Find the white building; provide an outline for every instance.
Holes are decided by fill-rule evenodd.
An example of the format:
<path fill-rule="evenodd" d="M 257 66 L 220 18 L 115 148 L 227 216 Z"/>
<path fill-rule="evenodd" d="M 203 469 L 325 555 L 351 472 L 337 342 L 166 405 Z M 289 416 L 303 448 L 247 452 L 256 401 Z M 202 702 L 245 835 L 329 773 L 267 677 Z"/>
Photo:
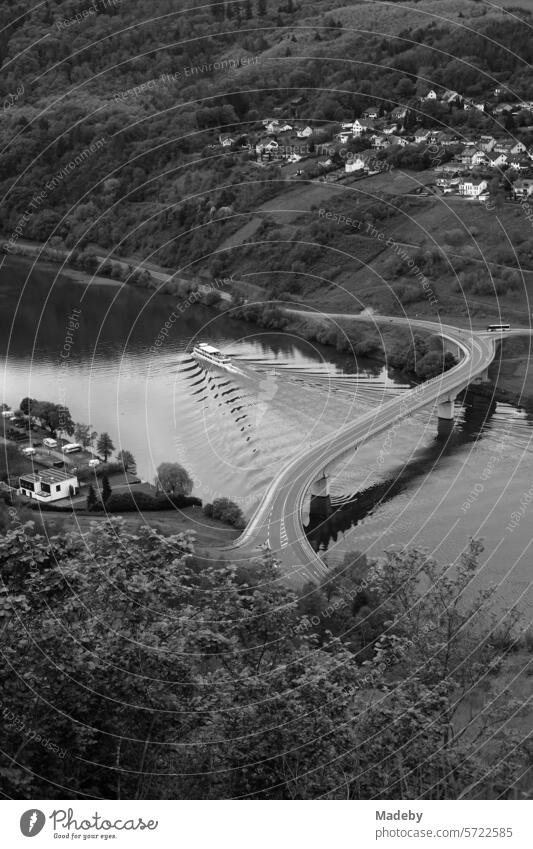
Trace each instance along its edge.
<path fill-rule="evenodd" d="M 519 179 L 514 182 L 513 189 L 515 198 L 526 198 L 530 197 L 533 193 L 533 179 Z"/>
<path fill-rule="evenodd" d="M 356 155 L 351 159 L 347 160 L 345 167 L 345 172 L 350 173 L 362 170 L 364 170 L 367 166 L 366 158 L 360 155 Z"/>
<path fill-rule="evenodd" d="M 278 141 L 268 138 L 264 138 L 259 141 L 256 145 L 256 153 L 271 152 L 277 151 L 279 147 Z"/>
<path fill-rule="evenodd" d="M 298 129 L 296 133 L 297 137 L 300 138 L 308 138 L 313 134 L 313 130 L 309 125 L 305 125 L 307 126 Z"/>
<path fill-rule="evenodd" d="M 480 138 L 479 147 L 486 152 L 490 152 L 496 145 L 496 140 L 493 136 L 487 135 L 482 135 Z"/>
<path fill-rule="evenodd" d="M 360 135 L 365 132 L 370 132 L 374 130 L 374 122 L 370 120 L 356 119 L 353 124 L 353 135 Z"/>
<path fill-rule="evenodd" d="M 337 134 L 336 138 L 343 144 L 345 144 L 352 138 L 352 134 L 351 131 L 341 131 L 341 132 Z"/>
<path fill-rule="evenodd" d="M 486 180 L 474 181 L 466 180 L 459 183 L 459 194 L 468 197 L 478 197 L 488 189 L 488 184 Z"/>
<path fill-rule="evenodd" d="M 508 157 L 507 153 L 495 151 L 488 154 L 489 166 L 493 168 L 500 168 L 506 165 L 508 161 Z"/>
<path fill-rule="evenodd" d="M 79 492 L 79 483 L 76 475 L 57 469 L 44 469 L 32 474 L 25 474 L 19 478 L 19 494 L 40 501 L 44 501 L 51 502 L 66 498 Z"/>

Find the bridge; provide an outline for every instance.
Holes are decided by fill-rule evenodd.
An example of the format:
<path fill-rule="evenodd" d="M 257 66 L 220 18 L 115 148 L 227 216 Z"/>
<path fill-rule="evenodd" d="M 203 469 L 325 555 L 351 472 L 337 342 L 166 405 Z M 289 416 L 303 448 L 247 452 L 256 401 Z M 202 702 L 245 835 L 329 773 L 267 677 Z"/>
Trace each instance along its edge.
<path fill-rule="evenodd" d="M 528 328 L 499 332 L 475 331 L 423 320 L 382 316 L 348 316 L 344 314 L 319 314 L 324 318 L 360 321 L 402 326 L 438 335 L 461 352 L 462 358 L 452 369 L 394 398 L 317 441 L 313 446 L 300 450 L 274 478 L 243 533 L 229 548 L 248 555 L 266 545 L 280 562 L 284 577 L 295 585 L 322 579 L 327 573 L 327 567 L 307 540 L 302 523 L 302 510 L 306 493 L 315 481 L 318 488 L 329 464 L 421 409 L 429 406 L 436 407 L 439 419 L 454 420 L 454 398 L 475 379 L 486 379 L 488 368 L 496 355 L 496 346 L 500 339 L 533 332 Z M 297 310 L 289 310 L 293 314 L 298 314 Z"/>

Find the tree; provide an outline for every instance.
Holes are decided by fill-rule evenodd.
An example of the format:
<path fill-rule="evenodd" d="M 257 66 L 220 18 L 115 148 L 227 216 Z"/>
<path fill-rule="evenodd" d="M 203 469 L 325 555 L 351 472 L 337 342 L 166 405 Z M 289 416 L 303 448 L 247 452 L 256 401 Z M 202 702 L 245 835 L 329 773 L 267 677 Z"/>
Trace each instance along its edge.
<path fill-rule="evenodd" d="M 212 504 L 206 504 L 203 511 L 206 516 L 222 521 L 239 529 L 244 529 L 246 522 L 245 518 L 239 506 L 227 498 L 219 498 L 214 500 Z"/>
<path fill-rule="evenodd" d="M 32 399 L 30 407 L 31 415 L 40 420 L 45 428 L 49 430 L 52 437 L 55 438 L 59 430 L 71 436 L 74 432 L 74 424 L 70 412 L 67 407 L 49 402 L 33 401 Z"/>
<path fill-rule="evenodd" d="M 123 466 L 125 472 L 135 468 L 136 464 L 135 458 L 131 452 L 123 449 L 117 453 L 117 459 L 119 463 Z"/>
<path fill-rule="evenodd" d="M 75 423 L 74 428 L 74 438 L 76 442 L 80 444 L 85 448 L 92 445 L 97 436 L 97 432 L 91 429 L 93 426 L 80 423 Z"/>
<path fill-rule="evenodd" d="M 26 397 L 22 399 L 20 404 L 20 408 L 25 415 L 29 415 L 33 414 L 32 407 L 38 403 L 35 399 L 33 399 Z"/>
<path fill-rule="evenodd" d="M 165 492 L 175 495 L 190 495 L 193 488 L 193 482 L 185 468 L 177 463 L 164 462 L 157 467 L 157 474 L 155 478 L 155 486 Z"/>
<path fill-rule="evenodd" d="M 99 437 L 97 443 L 97 451 L 100 455 L 104 457 L 104 462 L 107 462 L 109 456 L 115 449 L 115 447 L 111 439 L 111 438 L 107 432 L 102 432 Z"/>
<path fill-rule="evenodd" d="M 266 16 L 267 12 L 267 0 L 258 0 L 257 5 L 257 13 L 259 17 L 263 17 Z"/>
<path fill-rule="evenodd" d="M 88 511 L 93 511 L 96 507 L 98 502 L 96 494 L 93 485 L 91 484 L 88 491 L 87 498 L 86 506 Z"/>
<path fill-rule="evenodd" d="M 527 749 L 513 744 L 506 725 L 518 705 L 500 693 L 497 706 L 489 690 L 485 698 L 492 710 L 477 712 L 464 730 L 452 723 L 457 697 L 481 679 L 491 688 L 487 671 L 506 658 L 499 645 L 514 645 L 507 630 L 496 642 L 488 606 L 464 600 L 475 573 L 476 547 L 469 549 L 455 572 L 412 550 L 387 554 L 384 564 L 353 563 L 346 578 L 337 571 L 332 586 L 315 586 L 311 616 L 300 611 L 296 594 L 284 585 L 271 555 L 235 565 L 196 559 L 189 535 L 164 536 L 145 525 L 132 531 L 120 520 L 92 523 L 89 532 L 31 536 L 31 557 L 27 555 L 31 522 L 0 535 L 0 577 L 5 588 L 0 605 L 6 625 L 0 631 L 0 663 L 3 793 L 14 798 L 54 798 L 67 786 L 70 798 L 201 799 L 259 798 L 264 799 L 373 799 L 514 798 L 529 762 Z M 348 627 L 360 634 L 369 613 L 374 616 L 374 633 L 363 660 L 341 640 L 326 636 L 323 648 L 314 634 L 316 618 L 330 621 L 332 612 L 350 616 Z M 500 714 L 496 728 L 484 727 L 485 713 L 490 723 Z M 364 599 L 355 582 L 367 581 Z M 21 734 L 21 723 L 35 735 Z"/>
<path fill-rule="evenodd" d="M 102 487 L 101 491 L 102 501 L 104 506 L 112 493 L 112 489 L 110 485 L 108 476 L 105 473 L 102 478 Z"/>

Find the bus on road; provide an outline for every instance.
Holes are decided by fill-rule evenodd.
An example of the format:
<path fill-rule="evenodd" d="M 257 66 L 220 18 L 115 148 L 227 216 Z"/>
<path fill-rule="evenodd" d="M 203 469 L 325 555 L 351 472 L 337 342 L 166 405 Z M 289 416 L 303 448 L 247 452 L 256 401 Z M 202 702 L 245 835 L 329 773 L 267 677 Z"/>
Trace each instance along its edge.
<path fill-rule="evenodd" d="M 491 324 L 487 326 L 487 331 L 492 332 L 499 332 L 503 331 L 510 330 L 510 324 Z"/>

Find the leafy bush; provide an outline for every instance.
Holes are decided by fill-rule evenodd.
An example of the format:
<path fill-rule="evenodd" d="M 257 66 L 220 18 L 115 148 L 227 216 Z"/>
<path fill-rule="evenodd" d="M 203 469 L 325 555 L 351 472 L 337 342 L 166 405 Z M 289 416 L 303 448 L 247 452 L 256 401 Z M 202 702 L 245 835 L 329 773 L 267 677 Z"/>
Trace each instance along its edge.
<path fill-rule="evenodd" d="M 204 510 L 204 515 L 210 518 L 217 519 L 238 529 L 244 529 L 246 525 L 246 520 L 241 510 L 237 504 L 226 498 L 219 498 L 214 500 L 212 504 L 205 505 Z"/>

